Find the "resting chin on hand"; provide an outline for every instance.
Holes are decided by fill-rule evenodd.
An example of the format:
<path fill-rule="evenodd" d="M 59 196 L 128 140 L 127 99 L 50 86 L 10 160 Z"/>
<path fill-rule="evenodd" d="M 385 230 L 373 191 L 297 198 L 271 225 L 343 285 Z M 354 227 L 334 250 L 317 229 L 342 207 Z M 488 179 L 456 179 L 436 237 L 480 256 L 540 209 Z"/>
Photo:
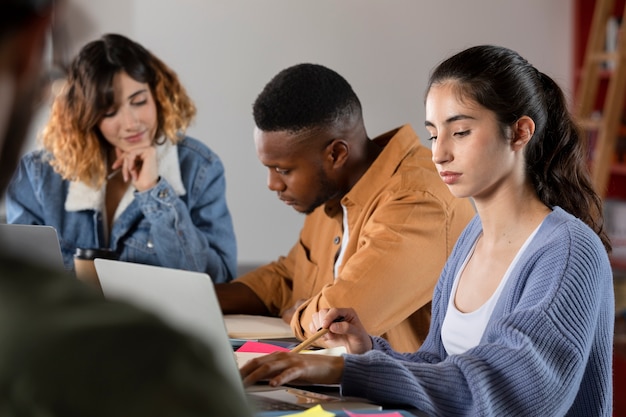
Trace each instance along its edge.
<path fill-rule="evenodd" d="M 125 152 L 116 147 L 116 154 L 117 158 L 112 165 L 112 170 L 120 169 L 125 183 L 131 181 L 134 188 L 140 192 L 148 190 L 154 187 L 157 183 L 159 178 L 158 171 L 157 153 L 155 146 L 148 146 Z"/>

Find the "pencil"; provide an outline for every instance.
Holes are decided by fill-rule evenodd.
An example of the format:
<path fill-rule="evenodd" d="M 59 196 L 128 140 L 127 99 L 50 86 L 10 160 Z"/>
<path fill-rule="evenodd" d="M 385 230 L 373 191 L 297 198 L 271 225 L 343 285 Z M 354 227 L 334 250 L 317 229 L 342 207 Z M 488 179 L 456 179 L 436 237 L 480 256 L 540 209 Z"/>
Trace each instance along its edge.
<path fill-rule="evenodd" d="M 290 352 L 297 353 L 311 346 L 315 341 L 329 332 L 328 328 L 320 328 L 317 332 L 293 348 Z M 344 317 L 339 317 L 332 322 L 340 322 L 344 320 Z"/>
<path fill-rule="evenodd" d="M 121 167 L 110 172 L 107 176 L 107 180 L 109 180 L 114 177 L 119 173 L 121 172 Z"/>

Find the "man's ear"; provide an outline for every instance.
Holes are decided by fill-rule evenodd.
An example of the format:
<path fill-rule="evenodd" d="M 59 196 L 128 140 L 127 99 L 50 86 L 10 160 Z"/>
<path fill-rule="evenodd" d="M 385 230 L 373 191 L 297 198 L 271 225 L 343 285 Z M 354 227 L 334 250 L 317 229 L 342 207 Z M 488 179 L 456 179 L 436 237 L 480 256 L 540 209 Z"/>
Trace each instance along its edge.
<path fill-rule="evenodd" d="M 332 166 L 332 168 L 336 168 L 340 167 L 344 165 L 348 158 L 350 149 L 348 144 L 345 140 L 339 139 L 335 139 L 326 147 L 328 161 Z"/>
<path fill-rule="evenodd" d="M 515 150 L 522 149 L 531 139 L 534 133 L 535 129 L 535 125 L 534 120 L 527 116 L 523 116 L 519 119 L 518 119 L 514 126 L 514 137 L 511 143 Z"/>

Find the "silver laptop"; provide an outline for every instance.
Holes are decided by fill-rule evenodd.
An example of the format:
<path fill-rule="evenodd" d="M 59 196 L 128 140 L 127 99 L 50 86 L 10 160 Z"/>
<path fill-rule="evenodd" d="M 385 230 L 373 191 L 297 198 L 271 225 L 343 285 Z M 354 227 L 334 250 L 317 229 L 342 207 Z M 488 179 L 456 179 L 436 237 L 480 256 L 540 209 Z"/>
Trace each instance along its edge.
<path fill-rule="evenodd" d="M 380 406 L 359 400 L 322 394 L 304 389 L 284 388 L 261 389 L 251 392 L 244 389 L 222 314 L 210 277 L 203 273 L 97 258 L 94 262 L 105 298 L 121 300 L 132 303 L 153 312 L 174 327 L 198 337 L 211 346 L 223 373 L 241 392 L 242 398 L 246 397 L 258 411 L 275 409 L 260 403 L 272 402 L 281 406 L 276 408 L 287 410 L 297 410 L 320 404 L 327 409 L 381 409 Z"/>
<path fill-rule="evenodd" d="M 4 224 L 0 224 L 0 249 L 5 256 L 14 257 L 35 264 L 39 264 L 52 269 L 66 271 L 60 246 L 56 230 L 51 226 L 40 225 Z"/>

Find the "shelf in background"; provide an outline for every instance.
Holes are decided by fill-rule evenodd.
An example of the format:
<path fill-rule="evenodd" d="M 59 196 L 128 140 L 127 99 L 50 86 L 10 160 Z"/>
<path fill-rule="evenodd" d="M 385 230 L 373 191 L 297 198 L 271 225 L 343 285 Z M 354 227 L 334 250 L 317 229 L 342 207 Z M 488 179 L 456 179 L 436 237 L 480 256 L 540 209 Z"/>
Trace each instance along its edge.
<path fill-rule="evenodd" d="M 611 256 L 610 259 L 612 267 L 617 270 L 626 271 L 626 257 L 622 256 Z"/>
<path fill-rule="evenodd" d="M 613 199 L 626 200 L 626 165 L 622 164 L 618 166 L 617 164 L 612 166 L 611 170 L 611 174 L 609 177 L 605 199 Z"/>
<path fill-rule="evenodd" d="M 626 163 L 615 163 L 617 164 L 613 164 L 611 168 L 611 172 L 612 174 L 621 175 L 626 175 Z"/>

